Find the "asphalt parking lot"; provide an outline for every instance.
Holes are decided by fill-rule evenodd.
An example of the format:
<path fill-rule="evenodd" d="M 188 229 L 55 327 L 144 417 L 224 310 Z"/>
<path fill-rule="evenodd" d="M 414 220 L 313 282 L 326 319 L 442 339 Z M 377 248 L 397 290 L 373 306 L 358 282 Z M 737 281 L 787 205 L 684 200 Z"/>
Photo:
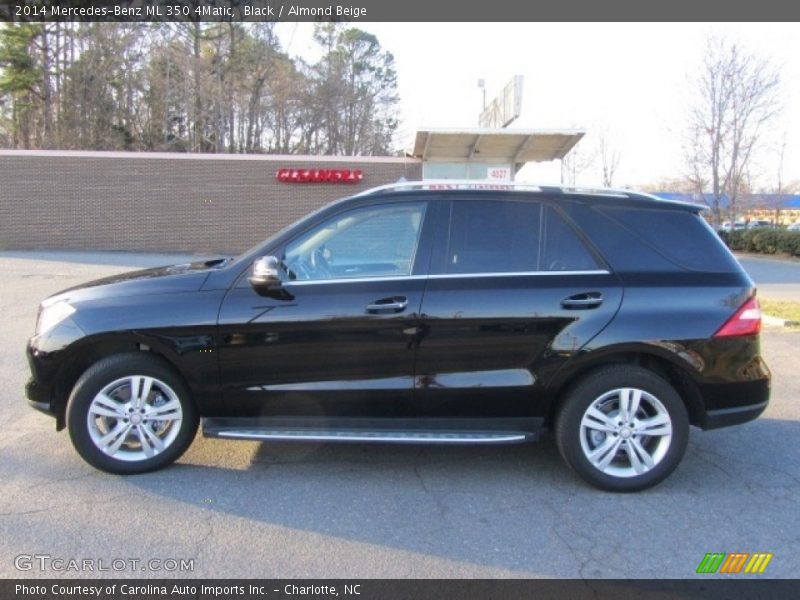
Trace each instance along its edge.
<path fill-rule="evenodd" d="M 788 301 L 800 301 L 800 260 L 794 259 L 781 259 L 762 257 L 750 255 L 738 255 L 739 261 L 757 284 L 759 296 L 775 300 Z"/>
<path fill-rule="evenodd" d="M 774 375 L 773 401 L 762 419 L 739 427 L 706 432 L 693 429 L 687 454 L 678 470 L 658 488 L 634 495 L 613 495 L 587 487 L 564 467 L 551 439 L 524 446 L 460 447 L 250 443 L 198 439 L 177 465 L 157 473 L 124 478 L 99 473 L 80 461 L 65 432 L 55 433 L 54 421 L 27 408 L 22 390 L 29 373 L 22 349 L 33 329 L 38 301 L 59 289 L 134 266 L 163 262 L 165 257 L 0 254 L 0 271 L 4 279 L 0 300 L 4 322 L 0 362 L 0 577 L 152 576 L 159 577 L 512 577 L 690 578 L 706 552 L 773 552 L 765 577 L 798 577 L 800 562 L 800 333 L 768 329 L 763 335 L 764 353 Z M 41 570 L 37 561 L 19 561 L 19 556 L 44 555 L 63 560 L 128 561 L 121 571 L 90 572 Z M 193 559 L 192 572 L 146 570 L 130 561 Z"/>

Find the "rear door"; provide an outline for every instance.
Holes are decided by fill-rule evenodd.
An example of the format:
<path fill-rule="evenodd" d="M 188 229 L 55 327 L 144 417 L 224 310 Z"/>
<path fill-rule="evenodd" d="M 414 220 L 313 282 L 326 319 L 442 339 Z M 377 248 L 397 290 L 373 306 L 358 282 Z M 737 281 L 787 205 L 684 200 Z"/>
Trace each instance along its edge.
<path fill-rule="evenodd" d="M 415 401 L 420 417 L 458 416 L 465 417 L 535 417 L 543 415 L 547 404 L 543 386 L 551 374 L 610 321 L 621 303 L 622 287 L 557 207 L 538 200 L 515 200 L 506 195 L 504 199 L 488 199 L 484 196 L 455 197 L 447 208 L 449 218 L 442 219 L 432 257 L 431 270 L 421 309 L 421 325 L 416 362 Z"/>

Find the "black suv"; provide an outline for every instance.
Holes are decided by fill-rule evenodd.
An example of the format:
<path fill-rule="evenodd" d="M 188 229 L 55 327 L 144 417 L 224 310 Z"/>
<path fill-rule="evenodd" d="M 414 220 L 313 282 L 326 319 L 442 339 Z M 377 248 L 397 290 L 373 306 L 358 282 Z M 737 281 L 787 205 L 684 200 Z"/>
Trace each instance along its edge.
<path fill-rule="evenodd" d="M 655 485 L 675 469 L 686 449 L 690 424 L 709 429 L 754 420 L 768 405 L 770 373 L 759 352 L 760 313 L 752 281 L 692 205 L 635 193 L 457 182 L 416 182 L 380 187 L 326 206 L 238 257 L 127 273 L 70 289 L 43 301 L 27 354 L 33 374 L 26 391 L 33 406 L 55 416 L 58 430 L 67 427 L 77 452 L 94 467 L 114 473 L 137 473 L 160 468 L 177 459 L 191 443 L 201 419 L 205 436 L 230 439 L 466 443 L 496 443 L 528 441 L 551 428 L 564 460 L 586 481 L 607 490 L 632 491 Z"/>

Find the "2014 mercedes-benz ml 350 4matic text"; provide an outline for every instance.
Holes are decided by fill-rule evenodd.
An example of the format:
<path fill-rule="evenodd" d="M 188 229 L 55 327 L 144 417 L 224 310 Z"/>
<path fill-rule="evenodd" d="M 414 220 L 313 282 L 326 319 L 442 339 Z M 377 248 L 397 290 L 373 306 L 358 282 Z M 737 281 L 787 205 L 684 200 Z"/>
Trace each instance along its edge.
<path fill-rule="evenodd" d="M 743 423 L 759 416 L 768 404 L 770 373 L 759 352 L 760 313 L 753 282 L 703 219 L 699 207 L 635 193 L 457 182 L 418 182 L 385 186 L 330 204 L 238 257 L 132 272 L 75 287 L 44 300 L 27 352 L 32 372 L 26 393 L 33 406 L 56 417 L 57 429 L 67 427 L 75 448 L 93 467 L 121 475 L 149 471 L 176 461 L 191 443 L 201 420 L 205 436 L 228 439 L 464 443 L 499 443 L 531 440 L 549 428 L 566 463 L 587 482 L 611 491 L 638 491 L 660 482 L 676 468 L 686 449 L 690 424 L 707 429 Z"/>

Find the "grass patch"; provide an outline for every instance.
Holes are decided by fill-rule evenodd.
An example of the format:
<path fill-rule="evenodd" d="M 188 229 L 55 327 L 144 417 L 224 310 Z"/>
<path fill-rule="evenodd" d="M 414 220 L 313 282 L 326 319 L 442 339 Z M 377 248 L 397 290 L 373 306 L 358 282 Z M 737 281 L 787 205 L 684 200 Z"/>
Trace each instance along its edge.
<path fill-rule="evenodd" d="M 763 298 L 759 298 L 759 303 L 764 314 L 788 320 L 800 322 L 800 302 L 792 301 L 782 301 Z"/>

